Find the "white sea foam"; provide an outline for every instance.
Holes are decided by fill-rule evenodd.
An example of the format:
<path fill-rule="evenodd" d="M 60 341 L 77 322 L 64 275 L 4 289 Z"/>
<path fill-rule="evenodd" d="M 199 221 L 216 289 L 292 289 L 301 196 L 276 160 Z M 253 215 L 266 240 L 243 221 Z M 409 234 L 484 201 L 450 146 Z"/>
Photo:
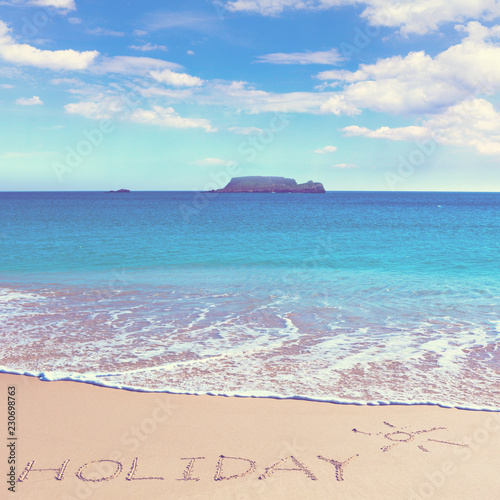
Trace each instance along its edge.
<path fill-rule="evenodd" d="M 428 404 L 475 409 L 500 409 L 500 402 L 491 389 L 498 381 L 498 355 L 493 347 L 498 340 L 499 321 L 489 313 L 482 322 L 450 312 L 421 321 L 428 303 L 420 304 L 421 310 L 411 309 L 404 300 L 398 307 L 378 299 L 376 303 L 364 301 L 362 296 L 332 296 L 326 303 L 309 299 L 302 301 L 294 294 L 270 298 L 269 294 L 225 293 L 159 291 L 121 292 L 97 303 L 91 290 L 82 295 L 78 289 L 34 293 L 21 291 L 5 304 L 2 333 L 6 342 L 0 350 L 4 370 L 30 374 L 45 380 L 71 380 L 132 390 L 198 394 L 214 394 L 256 397 L 291 398 L 357 404 Z M 13 351 L 23 364 L 9 359 Z"/>
<path fill-rule="evenodd" d="M 43 372 L 39 373 L 31 371 L 9 369 L 0 365 L 0 373 L 3 373 L 35 377 L 45 382 L 60 381 L 71 381 L 84 383 L 98 386 L 125 390 L 137 392 L 148 392 L 155 393 L 162 392 L 172 394 L 197 395 L 208 395 L 232 397 L 266 398 L 271 399 L 287 399 L 361 406 L 375 406 L 398 405 L 409 406 L 424 405 L 475 411 L 487 411 L 500 412 L 500 408 L 476 405 L 455 405 L 437 401 L 421 400 L 370 400 L 366 401 L 360 400 L 353 400 L 338 398 L 316 397 L 275 393 L 268 391 L 243 391 L 235 392 L 227 391 L 223 392 L 217 391 L 184 391 L 173 388 L 167 388 L 163 390 L 158 390 L 137 386 L 130 386 L 115 382 L 103 381 L 99 376 L 77 374 L 64 372 Z"/>

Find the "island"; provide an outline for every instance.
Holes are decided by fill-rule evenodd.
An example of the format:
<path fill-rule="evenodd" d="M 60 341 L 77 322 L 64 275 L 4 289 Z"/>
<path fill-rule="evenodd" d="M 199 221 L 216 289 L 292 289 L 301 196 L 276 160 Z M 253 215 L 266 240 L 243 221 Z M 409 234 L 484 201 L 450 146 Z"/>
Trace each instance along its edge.
<path fill-rule="evenodd" d="M 238 177 L 232 178 L 230 182 L 223 188 L 209 191 L 211 193 L 325 193 L 325 189 L 322 183 L 310 181 L 298 185 L 295 179 L 282 177 L 256 176 L 247 176 L 245 177 Z"/>
<path fill-rule="evenodd" d="M 126 189 L 120 189 L 115 191 L 111 190 L 106 192 L 107 193 L 130 193 L 130 190 Z"/>

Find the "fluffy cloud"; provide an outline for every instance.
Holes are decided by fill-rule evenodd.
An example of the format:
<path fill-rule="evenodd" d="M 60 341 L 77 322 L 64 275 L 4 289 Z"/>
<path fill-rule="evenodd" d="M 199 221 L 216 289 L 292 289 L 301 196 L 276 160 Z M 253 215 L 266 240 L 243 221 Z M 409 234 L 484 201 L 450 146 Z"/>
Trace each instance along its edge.
<path fill-rule="evenodd" d="M 491 103 L 483 99 L 477 99 L 473 98 L 453 106 L 444 113 L 425 121 L 423 125 L 429 130 L 436 142 L 446 145 L 473 147 L 481 154 L 490 155 L 500 155 L 500 115 Z"/>
<path fill-rule="evenodd" d="M 126 104 L 124 100 L 114 96 L 95 95 L 92 100 L 83 101 L 76 103 L 71 103 L 64 106 L 66 112 L 70 114 L 82 115 L 83 116 L 90 119 L 100 120 L 105 119 L 112 119 L 127 112 Z"/>
<path fill-rule="evenodd" d="M 225 160 L 217 158 L 205 158 L 205 159 L 192 162 L 193 165 L 200 166 L 235 166 L 236 162 L 229 160 Z"/>
<path fill-rule="evenodd" d="M 75 0 L 1 0 L 0 5 L 7 5 L 13 7 L 20 6 L 18 7 L 30 6 L 47 7 L 57 9 L 63 14 L 76 9 Z"/>
<path fill-rule="evenodd" d="M 318 78 L 325 81 L 333 81 L 332 85 L 344 84 L 344 89 L 324 105 L 323 110 L 338 114 L 355 114 L 364 108 L 380 112 L 387 112 L 401 114 L 424 113 L 437 113 L 473 95 L 480 93 L 490 93 L 500 89 L 500 46 L 492 41 L 500 36 L 500 27 L 486 28 L 475 21 L 465 26 L 459 26 L 459 30 L 466 32 L 467 36 L 460 44 L 451 47 L 433 58 L 422 51 L 409 53 L 406 57 L 398 56 L 379 60 L 375 64 L 361 65 L 358 71 L 334 70 L 318 73 Z"/>
<path fill-rule="evenodd" d="M 438 29 L 440 25 L 449 22 L 463 22 L 467 20 L 490 20 L 500 16 L 500 3 L 496 0 L 369 0 L 364 2 L 366 7 L 361 16 L 371 24 L 377 26 L 399 27 L 403 35 L 412 33 L 423 34 L 429 31 Z"/>
<path fill-rule="evenodd" d="M 17 44 L 13 38 L 9 35 L 10 30 L 4 22 L 0 20 L 0 58 L 8 62 L 20 65 L 25 65 L 56 70 L 82 70 L 87 68 L 95 59 L 100 52 L 95 51 L 79 52 L 71 49 L 51 51 L 38 49 L 27 44 Z"/>
<path fill-rule="evenodd" d="M 229 11 L 255 12 L 264 15 L 277 15 L 287 9 L 300 10 L 320 10 L 343 6 L 364 6 L 361 16 L 374 26 L 383 26 L 399 28 L 403 34 L 417 33 L 422 34 L 432 30 L 436 30 L 441 25 L 448 22 L 463 22 L 470 19 L 482 20 L 480 19 L 490 20 L 500 16 L 500 3 L 496 0 L 218 0 L 217 3 Z"/>
<path fill-rule="evenodd" d="M 398 141 L 415 141 L 420 142 L 431 139 L 439 144 L 473 148 L 480 154 L 489 155 L 500 155 L 500 115 L 491 103 L 483 99 L 472 98 L 451 107 L 442 113 L 424 121 L 421 126 L 412 126 L 396 128 L 382 127 L 376 130 L 371 130 L 364 127 L 352 126 L 342 129 L 346 136 L 362 136 L 377 139 L 386 139 Z"/>
<path fill-rule="evenodd" d="M 168 69 L 161 71 L 151 71 L 150 74 L 153 79 L 159 82 L 164 83 L 168 85 L 179 87 L 194 87 L 201 86 L 203 82 L 200 78 L 183 73 L 177 73 Z"/>
<path fill-rule="evenodd" d="M 20 98 L 16 100 L 16 104 L 26 106 L 39 105 L 43 105 L 43 101 L 41 100 L 39 96 L 34 96 L 30 98 Z"/>
<path fill-rule="evenodd" d="M 309 51 L 305 52 L 285 53 L 273 53 L 259 56 L 256 62 L 260 63 L 281 64 L 314 64 L 335 65 L 344 60 L 344 59 L 339 53 L 337 49 L 330 49 L 329 51 L 313 52 Z"/>
<path fill-rule="evenodd" d="M 87 97 L 80 102 L 70 103 L 64 106 L 65 110 L 68 114 L 79 115 L 95 120 L 110 119 L 123 122 L 130 122 L 182 129 L 200 128 L 208 132 L 213 132 L 217 130 L 212 127 L 209 120 L 200 118 L 186 118 L 179 116 L 175 110 L 171 107 L 154 106 L 150 109 L 145 109 L 141 107 L 137 101 L 132 102 L 129 96 L 118 93 L 92 93 L 93 89 L 84 89 L 83 94 Z"/>
<path fill-rule="evenodd" d="M 76 10 L 75 0 L 33 0 L 29 3 L 40 6 L 53 7 L 59 9 L 70 11 L 72 10 Z"/>
<path fill-rule="evenodd" d="M 317 154 L 321 154 L 334 153 L 338 148 L 334 146 L 330 145 L 314 150 L 313 152 Z"/>
<path fill-rule="evenodd" d="M 208 132 L 214 132 L 215 130 L 211 125 L 209 120 L 196 118 L 184 118 L 178 115 L 172 107 L 165 108 L 160 106 L 153 106 L 153 109 L 137 109 L 132 112 L 129 118 L 131 121 L 144 124 L 157 125 L 164 127 L 168 127 L 184 129 L 193 128 L 201 128 Z"/>
<path fill-rule="evenodd" d="M 357 104 L 353 104 L 345 95 L 339 94 L 335 94 L 330 96 L 329 98 L 327 93 L 323 93 L 324 99 L 321 104 L 320 109 L 322 113 L 331 113 L 337 115 L 343 115 L 352 116 L 360 114 L 361 110 L 359 109 Z"/>

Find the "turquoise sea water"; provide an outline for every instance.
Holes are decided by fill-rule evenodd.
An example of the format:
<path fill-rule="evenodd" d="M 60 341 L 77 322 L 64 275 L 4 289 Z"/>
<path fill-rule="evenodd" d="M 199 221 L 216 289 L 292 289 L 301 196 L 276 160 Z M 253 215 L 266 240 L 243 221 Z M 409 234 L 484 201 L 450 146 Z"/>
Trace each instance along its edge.
<path fill-rule="evenodd" d="M 6 371 L 29 372 L 47 379 L 70 378 L 117 386 L 181 392 L 293 397 L 352 402 L 433 402 L 446 405 L 500 409 L 500 193 L 400 193 L 330 192 L 325 195 L 289 194 L 222 194 L 205 196 L 191 192 L 144 192 L 117 194 L 93 193 L 0 193 L 0 363 Z"/>

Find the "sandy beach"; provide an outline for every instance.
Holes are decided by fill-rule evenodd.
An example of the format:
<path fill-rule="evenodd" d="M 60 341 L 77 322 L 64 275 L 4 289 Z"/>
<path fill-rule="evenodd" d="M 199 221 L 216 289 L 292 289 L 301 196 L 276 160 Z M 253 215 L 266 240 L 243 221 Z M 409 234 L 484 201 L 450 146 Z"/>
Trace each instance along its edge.
<path fill-rule="evenodd" d="M 31 377 L 0 374 L 4 433 L 7 428 L 7 404 L 9 388 L 15 388 L 15 432 L 7 441 L 2 498 L 10 498 L 8 487 L 15 489 L 15 499 L 75 499 L 270 499 L 393 498 L 413 500 L 424 498 L 474 499 L 497 498 L 500 490 L 500 413 L 447 409 L 429 406 L 355 406 L 305 401 L 141 393 L 94 386 L 70 381 L 44 382 Z M 13 476 L 8 458 L 15 459 L 15 482 L 8 483 Z"/>

